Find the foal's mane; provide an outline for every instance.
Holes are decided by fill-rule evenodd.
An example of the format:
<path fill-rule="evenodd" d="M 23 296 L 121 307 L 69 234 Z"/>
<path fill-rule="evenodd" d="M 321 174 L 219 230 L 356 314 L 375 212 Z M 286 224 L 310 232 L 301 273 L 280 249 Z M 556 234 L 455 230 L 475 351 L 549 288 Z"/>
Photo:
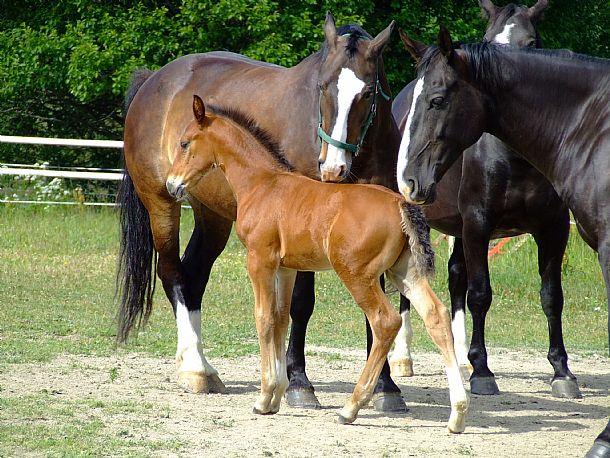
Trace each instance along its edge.
<path fill-rule="evenodd" d="M 347 42 L 345 46 L 345 51 L 349 58 L 352 58 L 358 50 L 358 45 L 361 40 L 371 40 L 372 38 L 362 27 L 356 24 L 348 24 L 338 28 L 336 32 L 338 36 L 347 36 Z M 328 43 L 324 42 L 322 50 L 325 55 L 328 51 Z"/>
<path fill-rule="evenodd" d="M 295 170 L 294 166 L 291 164 L 285 156 L 282 148 L 273 136 L 266 130 L 259 126 L 257 122 L 250 116 L 235 108 L 229 107 L 225 107 L 209 104 L 205 107 L 215 115 L 224 117 L 229 119 L 239 126 L 246 130 L 251 136 L 255 138 L 258 142 L 272 157 L 279 166 L 287 171 L 291 172 Z"/>
<path fill-rule="evenodd" d="M 487 88 L 500 88 L 505 76 L 506 69 L 502 67 L 501 54 L 531 54 L 544 57 L 543 62 L 550 67 L 560 61 L 571 61 L 587 63 L 606 68 L 610 65 L 610 60 L 576 53 L 569 50 L 558 50 L 527 48 L 515 48 L 488 42 L 470 44 L 462 44 L 457 48 L 465 53 L 468 61 L 470 74 L 475 81 Z M 434 64 L 441 55 L 440 49 L 436 46 L 429 46 L 418 65 L 418 72 L 426 71 L 430 65 Z"/>

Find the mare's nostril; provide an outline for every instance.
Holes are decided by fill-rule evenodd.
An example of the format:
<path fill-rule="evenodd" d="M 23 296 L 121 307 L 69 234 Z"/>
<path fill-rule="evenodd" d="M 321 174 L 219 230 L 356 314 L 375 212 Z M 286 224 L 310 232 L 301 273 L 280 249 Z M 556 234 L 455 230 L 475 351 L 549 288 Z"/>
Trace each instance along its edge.
<path fill-rule="evenodd" d="M 416 191 L 415 182 L 415 180 L 411 179 L 407 179 L 406 181 L 407 185 L 410 189 L 412 193 Z"/>

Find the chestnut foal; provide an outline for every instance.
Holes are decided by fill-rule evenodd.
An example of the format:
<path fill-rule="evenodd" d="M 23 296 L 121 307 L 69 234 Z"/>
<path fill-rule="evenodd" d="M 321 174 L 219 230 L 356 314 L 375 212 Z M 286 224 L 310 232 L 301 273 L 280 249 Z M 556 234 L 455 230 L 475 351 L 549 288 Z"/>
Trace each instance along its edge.
<path fill-rule="evenodd" d="M 373 331 L 373 345 L 364 369 L 352 394 L 339 415 L 339 423 L 353 423 L 359 410 L 368 403 L 391 345 L 401 325 L 401 318 L 381 289 L 379 278 L 385 272 L 390 281 L 411 301 L 424 320 L 427 330 L 443 355 L 450 389 L 451 411 L 448 427 L 451 432 L 458 433 L 464 430 L 468 401 L 454 351 L 450 323 L 447 311 L 430 288 L 427 278 L 433 273 L 433 257 L 423 217 L 418 208 L 407 205 L 403 197 L 380 186 L 355 184 L 325 184 L 291 172 L 292 168 L 268 133 L 238 111 L 209 106 L 207 115 L 202 99 L 194 95 L 193 108 L 195 119 L 184 129 L 166 184 L 169 193 L 177 199 L 184 199 L 188 192 L 196 192 L 196 184 L 213 168 L 221 168 L 235 196 L 237 204 L 236 233 L 247 249 L 247 267 L 255 295 L 255 316 L 261 354 L 261 393 L 254 405 L 254 413 L 276 414 L 288 384 L 286 367 L 285 344 L 292 292 L 297 271 L 316 271 L 334 269 L 369 320 Z"/>

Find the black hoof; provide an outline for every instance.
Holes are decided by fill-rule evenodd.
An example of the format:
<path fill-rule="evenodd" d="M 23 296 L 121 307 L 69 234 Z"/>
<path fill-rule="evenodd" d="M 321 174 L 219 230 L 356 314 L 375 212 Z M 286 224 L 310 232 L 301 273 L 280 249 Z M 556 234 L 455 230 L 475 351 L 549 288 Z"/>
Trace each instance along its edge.
<path fill-rule="evenodd" d="M 584 458 L 610 458 L 610 444 L 600 441 L 595 441 L 593 445 Z"/>
<path fill-rule="evenodd" d="M 406 413 L 408 410 L 405 402 L 400 393 L 391 392 L 389 393 L 385 393 L 381 392 L 374 395 L 373 398 L 373 405 L 375 410 L 380 412 L 393 413 Z"/>
<path fill-rule="evenodd" d="M 551 382 L 552 393 L 553 397 L 562 398 L 576 399 L 583 398 L 576 381 L 572 379 L 556 379 Z"/>
<path fill-rule="evenodd" d="M 470 381 L 471 393 L 479 395 L 499 395 L 500 392 L 495 380 L 495 377 L 472 377 L 471 375 Z"/>
<path fill-rule="evenodd" d="M 290 407 L 305 409 L 320 409 L 321 406 L 313 390 L 296 389 L 286 391 L 285 396 L 287 403 Z"/>

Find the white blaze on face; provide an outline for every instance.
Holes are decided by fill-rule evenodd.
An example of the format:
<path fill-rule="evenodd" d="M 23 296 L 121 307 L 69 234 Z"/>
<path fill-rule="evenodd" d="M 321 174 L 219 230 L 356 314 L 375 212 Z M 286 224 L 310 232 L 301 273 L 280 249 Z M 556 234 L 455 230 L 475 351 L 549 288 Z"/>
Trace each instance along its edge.
<path fill-rule="evenodd" d="M 340 73 L 338 78 L 337 85 L 338 92 L 337 99 L 337 114 L 334 126 L 330 134 L 333 139 L 345 142 L 347 138 L 347 125 L 349 113 L 355 96 L 361 92 L 365 85 L 363 81 L 359 79 L 351 69 L 347 68 L 343 68 Z M 346 151 L 329 144 L 328 146 L 326 159 L 321 168 L 322 171 L 337 175 L 340 173 L 341 167 L 347 167 Z"/>
<path fill-rule="evenodd" d="M 457 310 L 452 321 L 452 332 L 454 339 L 454 346 L 458 363 L 461 365 L 469 365 L 468 354 L 468 349 L 465 318 L 464 310 Z"/>
<path fill-rule="evenodd" d="M 414 88 L 412 101 L 410 109 L 408 113 L 407 119 L 400 146 L 399 151 L 397 167 L 397 181 L 400 192 L 404 195 L 407 189 L 407 185 L 404 179 L 404 173 L 407 167 L 408 161 L 408 150 L 411 140 L 413 119 L 417 104 L 424 87 L 424 77 L 421 77 L 416 83 Z"/>
<path fill-rule="evenodd" d="M 510 44 L 511 30 L 514 26 L 515 28 L 515 23 L 511 23 L 509 24 L 507 23 L 504 27 L 503 31 L 494 38 L 493 42 L 500 44 Z"/>
<path fill-rule="evenodd" d="M 179 372 L 190 372 L 203 373 L 209 376 L 218 373 L 207 361 L 202 351 L 201 342 L 201 314 L 200 310 L 195 310 L 189 311 L 183 303 L 178 302 L 176 308 L 176 320 L 178 335 L 176 359 L 180 362 Z"/>

